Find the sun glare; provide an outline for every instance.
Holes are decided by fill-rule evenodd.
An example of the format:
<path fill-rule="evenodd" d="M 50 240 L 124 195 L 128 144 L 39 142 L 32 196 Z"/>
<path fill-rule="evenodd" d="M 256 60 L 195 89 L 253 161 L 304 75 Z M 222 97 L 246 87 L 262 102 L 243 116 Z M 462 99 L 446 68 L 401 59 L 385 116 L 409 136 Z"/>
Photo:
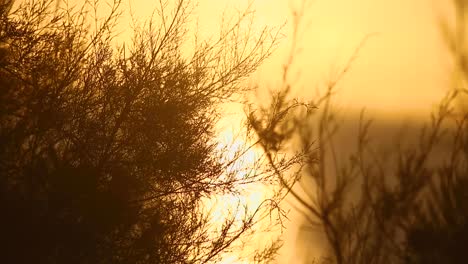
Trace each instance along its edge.
<path fill-rule="evenodd" d="M 219 194 L 206 200 L 205 206 L 210 213 L 212 222 L 215 229 L 220 227 L 227 219 L 234 219 L 238 227 L 242 226 L 242 221 L 251 216 L 259 209 L 262 210 L 262 204 L 268 197 L 271 191 L 265 187 L 263 183 L 255 182 L 249 183 L 247 179 L 259 172 L 262 168 L 259 164 L 262 160 L 263 151 L 257 146 L 252 146 L 252 142 L 243 136 L 242 126 L 245 117 L 236 104 L 228 104 L 225 110 L 226 116 L 219 121 L 218 126 L 218 148 L 224 155 L 223 161 L 228 161 L 235 160 L 225 171 L 226 175 L 220 178 L 232 177 L 239 182 L 248 182 L 238 185 L 239 194 Z M 278 235 L 274 231 L 268 234 L 264 234 L 263 230 L 268 228 L 269 224 L 268 220 L 264 220 L 251 228 L 248 233 L 253 234 L 260 233 L 262 237 L 259 235 L 249 236 L 250 240 L 243 245 L 238 244 L 240 250 L 246 254 L 250 254 L 254 251 L 266 246 L 269 240 Z M 221 263 L 239 263 L 237 258 L 228 253 Z M 236 252 L 233 254 L 238 256 L 244 253 Z"/>

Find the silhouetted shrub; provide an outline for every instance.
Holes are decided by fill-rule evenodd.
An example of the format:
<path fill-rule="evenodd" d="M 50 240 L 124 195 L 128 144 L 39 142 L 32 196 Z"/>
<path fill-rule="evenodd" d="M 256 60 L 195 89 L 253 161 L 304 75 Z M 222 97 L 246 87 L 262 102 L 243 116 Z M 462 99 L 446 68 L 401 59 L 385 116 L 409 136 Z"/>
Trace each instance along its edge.
<path fill-rule="evenodd" d="M 120 0 L 111 3 L 108 17 L 96 18 L 91 15 L 98 7 L 98 2 L 86 2 L 82 7 L 70 8 L 51 0 L 21 2 L 15 9 L 11 1 L 1 1 L 0 8 L 0 202 L 1 263 L 204 263 L 218 259 L 257 222 L 256 215 L 246 214 L 241 220 L 227 217 L 220 229 L 213 228 L 202 200 L 221 193 L 238 194 L 239 185 L 265 180 L 268 175 L 260 169 L 253 174 L 239 175 L 237 171 L 228 168 L 240 155 L 224 160 L 230 149 L 218 150 L 214 128 L 219 116 L 218 105 L 246 90 L 241 83 L 270 53 L 276 42 L 268 30 L 243 38 L 238 34 L 249 12 L 242 14 L 237 22 L 226 29 L 214 43 L 202 43 L 187 57 L 182 52 L 190 6 L 187 1 L 179 0 L 169 4 L 161 2 L 161 22 L 150 21 L 145 28 L 137 29 L 131 42 L 116 48 L 112 45 L 114 28 L 118 21 Z"/>

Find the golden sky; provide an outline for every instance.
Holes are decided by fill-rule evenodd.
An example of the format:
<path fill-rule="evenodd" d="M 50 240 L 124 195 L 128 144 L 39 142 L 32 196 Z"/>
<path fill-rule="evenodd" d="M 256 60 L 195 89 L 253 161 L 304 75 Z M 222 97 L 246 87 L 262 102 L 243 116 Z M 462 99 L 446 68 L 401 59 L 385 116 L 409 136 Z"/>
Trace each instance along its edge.
<path fill-rule="evenodd" d="M 312 96 L 317 86 L 333 77 L 333 75 L 343 67 L 361 41 L 369 34 L 376 34 L 368 39 L 348 73 L 342 81 L 339 90 L 340 105 L 345 108 L 359 108 L 364 107 L 378 111 L 399 113 L 427 111 L 445 92 L 450 80 L 450 64 L 439 33 L 439 20 L 443 13 L 448 1 L 420 0 L 315 0 L 305 12 L 305 25 L 302 31 L 302 40 L 299 44 L 302 50 L 297 56 L 297 69 L 300 73 L 300 95 Z M 288 10 L 284 6 L 284 1 L 260 1 L 259 17 L 263 6 L 267 6 L 266 11 L 275 13 L 275 16 L 264 15 L 273 23 L 274 17 L 286 17 Z M 270 76 L 271 67 L 259 77 Z M 278 2 L 277 9 L 272 8 Z"/>
<path fill-rule="evenodd" d="M 354 50 L 367 35 L 374 34 L 364 45 L 349 72 L 341 83 L 338 97 L 341 107 L 348 109 L 358 109 L 364 107 L 380 112 L 411 113 L 426 111 L 432 107 L 445 92 L 450 81 L 450 63 L 440 38 L 438 22 L 442 14 L 447 14 L 449 0 L 307 0 L 311 3 L 305 12 L 299 45 L 302 49 L 296 56 L 295 70 L 300 74 L 296 92 L 301 96 L 311 96 L 315 94 L 316 88 L 328 80 L 345 65 Z M 271 76 L 280 76 L 281 66 L 287 54 L 291 24 L 291 6 L 299 7 L 300 0 L 199 0 L 192 21 L 198 24 L 199 33 L 205 36 L 216 34 L 224 11 L 227 16 L 236 10 L 244 10 L 250 1 L 256 13 L 255 24 L 260 27 L 266 25 L 273 27 L 289 22 L 284 31 L 286 36 L 278 50 L 253 78 L 262 84 L 267 83 L 272 89 L 279 80 Z M 138 19 L 144 20 L 154 8 L 157 1 L 151 0 L 124 1 L 127 10 L 130 2 L 132 10 Z"/>

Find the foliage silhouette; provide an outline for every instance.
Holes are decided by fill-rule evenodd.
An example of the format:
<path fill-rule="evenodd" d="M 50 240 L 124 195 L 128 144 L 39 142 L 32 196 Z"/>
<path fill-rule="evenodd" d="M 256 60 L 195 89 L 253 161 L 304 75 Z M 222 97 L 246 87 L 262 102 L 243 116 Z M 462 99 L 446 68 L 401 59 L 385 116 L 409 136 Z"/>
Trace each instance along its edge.
<path fill-rule="evenodd" d="M 352 56 L 337 77 L 326 84 L 325 93 L 314 101 L 305 103 L 289 98 L 289 90 L 292 85 L 286 77 L 279 92 L 272 95 L 272 104 L 262 109 L 261 114 L 251 114 L 249 119 L 267 153 L 274 156 L 278 149 L 278 141 L 284 145 L 295 142 L 295 148 L 308 149 L 308 162 L 305 166 L 299 184 L 292 186 L 283 181 L 303 214 L 308 226 L 324 234 L 326 247 L 322 263 L 466 263 L 465 253 L 467 242 L 468 210 L 468 113 L 463 105 L 456 104 L 466 98 L 466 43 L 462 42 L 466 21 L 462 20 L 459 29 L 452 32 L 443 28 L 455 58 L 458 72 L 457 89 L 451 89 L 441 101 L 429 120 L 419 132 L 416 142 L 405 146 L 405 136 L 398 137 L 398 142 L 385 152 L 379 152 L 377 148 L 379 144 L 370 138 L 371 122 L 361 113 L 356 140 L 357 150 L 344 160 L 339 157 L 340 146 L 335 145 L 336 132 L 340 127 L 339 119 L 334 112 L 332 101 L 336 85 L 348 71 L 356 57 Z M 466 1 L 454 1 L 462 15 L 466 12 Z M 277 170 L 276 175 L 283 180 L 288 175 Z M 292 59 L 284 70 L 287 77 Z"/>
<path fill-rule="evenodd" d="M 171 4 L 160 0 L 159 21 L 152 20 L 144 27 L 136 29 L 131 43 L 116 48 L 112 45 L 115 27 L 118 23 L 121 0 L 112 1 L 107 17 L 97 17 L 98 1 L 87 1 L 81 6 L 72 8 L 52 0 L 22 2 L 14 9 L 12 1 L 2 0 L 0 6 L 0 152 L 1 263 L 208 263 L 221 259 L 223 254 L 233 250 L 259 220 L 277 208 L 281 196 L 281 188 L 257 208 L 247 211 L 239 220 L 235 212 L 218 225 L 212 223 L 204 201 L 220 194 L 240 195 L 240 187 L 252 183 L 271 183 L 272 177 L 269 167 L 256 164 L 251 173 L 240 173 L 241 168 L 233 169 L 233 164 L 239 161 L 246 149 L 238 150 L 232 158 L 229 147 L 219 150 L 216 140 L 215 127 L 219 115 L 218 106 L 248 89 L 240 83 L 267 58 L 277 43 L 277 30 L 264 29 L 257 36 L 240 34 L 252 14 L 249 10 L 239 15 L 238 20 L 225 28 L 213 43 L 203 42 L 187 57 L 183 52 L 191 3 L 181 0 Z M 254 256 L 260 262 L 272 257 L 278 245 L 274 243 L 271 248 Z M 291 169 L 295 160 L 277 165 L 283 170 Z"/>

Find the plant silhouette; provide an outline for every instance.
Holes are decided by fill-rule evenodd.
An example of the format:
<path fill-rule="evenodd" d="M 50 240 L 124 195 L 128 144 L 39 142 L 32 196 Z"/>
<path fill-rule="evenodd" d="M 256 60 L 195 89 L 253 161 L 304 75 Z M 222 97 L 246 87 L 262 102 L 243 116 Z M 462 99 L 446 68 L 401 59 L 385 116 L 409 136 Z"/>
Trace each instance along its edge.
<path fill-rule="evenodd" d="M 218 260 L 235 246 L 257 222 L 259 217 L 277 207 L 278 198 L 273 198 L 240 220 L 229 214 L 218 229 L 214 227 L 203 201 L 219 194 L 239 195 L 239 185 L 270 180 L 268 169 L 256 168 L 254 173 L 241 175 L 230 167 L 241 155 L 241 150 L 227 160 L 229 149 L 217 149 L 215 127 L 219 114 L 218 105 L 247 90 L 240 82 L 258 67 L 277 45 L 276 30 L 266 29 L 256 35 L 238 34 L 251 14 L 248 10 L 224 29 L 217 41 L 198 44 L 190 56 L 183 55 L 182 45 L 186 39 L 186 31 L 191 5 L 189 1 L 179 0 L 167 5 L 161 0 L 160 21 L 149 21 L 146 27 L 136 28 L 131 42 L 118 47 L 113 46 L 114 30 L 118 22 L 121 0 L 112 1 L 107 17 L 99 18 L 92 15 L 99 7 L 99 1 L 87 1 L 80 7 L 70 8 L 52 0 L 26 1 L 13 8 L 13 1 L 3 0 L 0 5 L 0 152 L 1 263 L 206 263 Z M 259 261 L 271 258 L 272 254 L 255 255 Z M 293 165 L 287 164 L 281 167 L 285 170 Z"/>
<path fill-rule="evenodd" d="M 260 139 L 265 152 L 274 155 L 281 149 L 274 147 L 281 141 L 284 146 L 288 143 L 298 149 L 308 149 L 308 162 L 304 165 L 301 179 L 297 185 L 284 184 L 289 190 L 305 220 L 304 227 L 313 231 L 310 236 L 323 235 L 325 243 L 323 256 L 314 256 L 310 263 L 374 263 L 466 263 L 465 251 L 467 247 L 468 207 L 468 114 L 466 107 L 467 81 L 465 29 L 466 1 L 454 1 L 458 16 L 455 30 L 443 22 L 443 32 L 455 60 L 457 75 L 457 87 L 450 89 L 421 128 L 418 128 L 415 138 L 406 138 L 403 133 L 384 152 L 377 149 L 383 143 L 372 138 L 372 120 L 368 120 L 363 110 L 358 118 L 352 119 L 358 129 L 350 140 L 351 131 L 345 131 L 347 141 L 353 140 L 357 147 L 348 155 L 344 149 L 348 144 L 338 145 L 337 133 L 343 124 L 333 109 L 333 96 L 336 92 L 336 85 L 348 71 L 362 46 L 358 47 L 355 53 L 335 78 L 326 83 L 323 94 L 312 101 L 305 103 L 289 97 L 292 84 L 287 77 L 293 58 L 285 68 L 283 83 L 278 93 L 273 94 L 270 106 L 251 113 L 249 121 Z M 276 175 L 282 180 L 288 175 L 276 170 Z M 388 138 L 391 133 L 387 130 L 379 136 Z M 294 32 L 299 32 L 299 21 Z M 295 56 L 293 48 L 291 58 Z"/>

